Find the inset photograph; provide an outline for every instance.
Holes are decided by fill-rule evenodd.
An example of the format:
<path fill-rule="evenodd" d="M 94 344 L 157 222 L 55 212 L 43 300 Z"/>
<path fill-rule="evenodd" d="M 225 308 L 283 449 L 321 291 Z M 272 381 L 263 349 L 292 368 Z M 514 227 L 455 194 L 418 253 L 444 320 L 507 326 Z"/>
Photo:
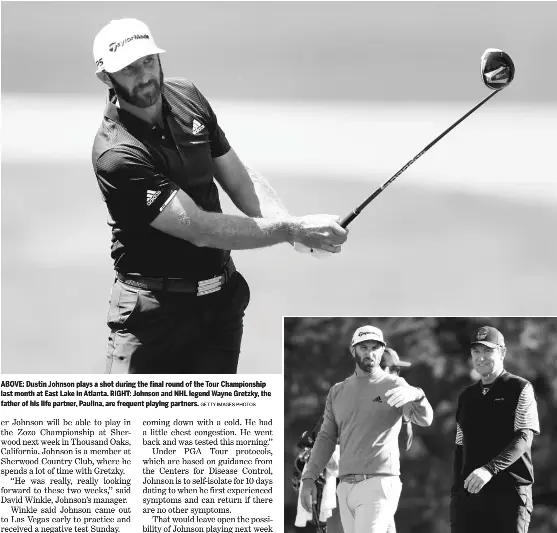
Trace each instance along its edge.
<path fill-rule="evenodd" d="M 553 451 L 557 437 L 557 317 L 284 317 L 285 441 L 285 532 L 360 533 L 451 533 L 512 531 L 548 533 L 557 527 L 557 459 Z"/>

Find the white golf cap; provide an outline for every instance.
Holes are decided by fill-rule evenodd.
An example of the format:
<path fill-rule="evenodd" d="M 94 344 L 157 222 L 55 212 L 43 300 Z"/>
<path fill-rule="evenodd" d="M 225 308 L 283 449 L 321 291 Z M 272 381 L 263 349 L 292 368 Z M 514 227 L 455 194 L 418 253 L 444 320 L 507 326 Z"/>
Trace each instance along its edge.
<path fill-rule="evenodd" d="M 94 41 L 93 48 L 94 59 L 97 67 L 96 73 L 103 71 L 111 73 L 118 71 L 144 56 L 166 52 L 157 47 L 149 29 L 143 22 L 135 19 L 113 20 L 99 31 Z"/>
<path fill-rule="evenodd" d="M 370 340 L 374 340 L 379 342 L 385 345 L 382 332 L 379 328 L 369 325 L 358 328 L 354 333 L 352 338 L 351 347 L 358 343 Z"/>

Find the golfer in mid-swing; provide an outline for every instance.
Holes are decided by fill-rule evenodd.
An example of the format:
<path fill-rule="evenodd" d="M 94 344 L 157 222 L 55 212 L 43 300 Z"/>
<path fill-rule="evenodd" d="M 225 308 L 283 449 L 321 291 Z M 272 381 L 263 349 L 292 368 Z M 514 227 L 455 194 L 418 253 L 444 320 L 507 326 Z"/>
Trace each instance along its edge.
<path fill-rule="evenodd" d="M 357 329 L 353 335 L 350 350 L 356 362 L 355 372 L 344 381 L 333 386 L 327 397 L 323 423 L 315 442 L 307 468 L 302 477 L 302 490 L 301 501 L 304 508 L 310 512 L 316 490 L 314 482 L 331 456 L 338 439 L 340 444 L 339 484 L 337 490 L 341 519 L 344 533 L 386 533 L 396 510 L 401 490 L 398 437 L 403 415 L 417 425 L 429 426 L 433 418 L 433 411 L 422 390 L 411 386 L 402 377 L 384 372 L 379 366 L 385 345 L 381 330 L 372 326 L 364 326 Z"/>
<path fill-rule="evenodd" d="M 250 298 L 248 284 L 235 268 L 229 251 L 263 247 L 286 242 L 337 254 L 348 233 L 338 223 L 340 217 L 331 215 L 290 216 L 274 191 L 264 179 L 245 167 L 229 144 L 209 103 L 192 82 L 179 78 L 164 79 L 160 58 L 164 50 L 157 47 L 147 26 L 136 19 L 113 20 L 99 32 L 94 41 L 94 55 L 98 78 L 109 87 L 109 99 L 93 148 L 93 165 L 100 189 L 109 211 L 109 224 L 112 228 L 112 255 L 116 272 L 107 322 L 111 330 L 107 358 L 107 371 L 111 373 L 235 373 L 239 357 L 244 313 Z M 247 216 L 222 214 L 215 178 L 238 208 Z"/>

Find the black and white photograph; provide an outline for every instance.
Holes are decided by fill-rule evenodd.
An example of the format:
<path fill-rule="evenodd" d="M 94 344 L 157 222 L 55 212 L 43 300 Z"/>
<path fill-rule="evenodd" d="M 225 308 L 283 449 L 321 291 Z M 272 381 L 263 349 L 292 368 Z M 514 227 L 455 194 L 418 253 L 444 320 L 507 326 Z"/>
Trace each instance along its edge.
<path fill-rule="evenodd" d="M 6 2 L 2 2 L 2 373 L 50 374 L 133 373 L 282 373 L 281 317 L 320 314 L 478 314 L 551 316 L 557 314 L 557 249 L 553 244 L 557 217 L 553 154 L 557 128 L 557 73 L 550 65 L 557 52 L 554 29 L 557 3 L 553 2 Z"/>
<path fill-rule="evenodd" d="M 421 533 L 471 533 L 512 532 L 551 533 L 557 526 L 557 461 L 553 452 L 557 431 L 554 421 L 557 414 L 557 319 L 540 317 L 284 317 L 285 436 L 285 532 L 368 533 L 406 532 Z"/>

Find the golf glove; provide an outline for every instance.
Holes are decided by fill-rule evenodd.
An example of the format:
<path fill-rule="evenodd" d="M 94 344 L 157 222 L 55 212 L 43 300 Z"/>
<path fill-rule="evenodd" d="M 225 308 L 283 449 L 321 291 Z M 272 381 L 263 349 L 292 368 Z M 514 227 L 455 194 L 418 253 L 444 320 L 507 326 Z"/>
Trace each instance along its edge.
<path fill-rule="evenodd" d="M 320 259 L 327 258 L 336 254 L 323 250 L 310 248 L 300 243 L 296 242 L 293 246 L 296 251 L 300 253 L 310 254 L 312 257 Z"/>

